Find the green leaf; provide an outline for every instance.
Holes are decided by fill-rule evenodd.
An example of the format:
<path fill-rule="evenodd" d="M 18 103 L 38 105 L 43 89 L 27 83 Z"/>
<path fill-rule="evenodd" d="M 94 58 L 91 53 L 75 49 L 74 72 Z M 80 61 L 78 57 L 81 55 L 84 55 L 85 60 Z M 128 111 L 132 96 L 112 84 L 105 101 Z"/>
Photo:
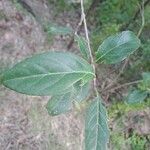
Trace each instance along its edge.
<path fill-rule="evenodd" d="M 66 35 L 69 34 L 69 35 L 73 34 L 73 30 L 72 29 L 68 27 L 64 27 L 55 25 L 52 25 L 47 27 L 47 32 L 53 34 L 60 35 L 58 34 L 62 35 Z"/>
<path fill-rule="evenodd" d="M 125 101 L 129 104 L 139 103 L 144 101 L 147 96 L 147 92 L 144 92 L 139 90 L 135 90 L 130 92 L 129 93 Z"/>
<path fill-rule="evenodd" d="M 0 86 L 2 83 L 2 74 L 0 74 Z"/>
<path fill-rule="evenodd" d="M 88 46 L 87 42 L 84 37 L 83 37 L 76 35 L 76 37 L 75 38 L 77 42 L 81 53 L 84 59 L 85 58 L 87 60 L 89 60 L 90 56 L 89 53 Z"/>
<path fill-rule="evenodd" d="M 72 108 L 72 93 L 70 92 L 68 93 L 63 94 L 65 95 L 54 96 L 49 100 L 46 106 L 46 108 L 49 114 L 53 116 L 58 115 L 62 113 L 65 113 L 71 110 Z"/>
<path fill-rule="evenodd" d="M 96 62 L 99 61 L 102 63 L 109 64 L 114 64 L 119 62 L 125 59 L 126 58 L 137 49 L 140 47 L 140 41 L 136 35 L 133 32 L 129 31 L 125 31 L 123 32 L 113 36 L 108 37 L 99 47 L 96 53 Z"/>
<path fill-rule="evenodd" d="M 143 74 L 142 72 L 143 81 L 144 85 L 150 90 L 150 72 L 144 72 Z"/>
<path fill-rule="evenodd" d="M 81 87 L 79 84 L 77 84 L 73 86 L 71 91 L 68 93 L 62 94 L 64 95 L 53 96 L 48 102 L 46 106 L 46 108 L 49 114 L 53 116 L 55 115 L 59 115 L 59 114 L 68 112 L 69 111 L 73 108 L 73 103 L 76 102 L 80 102 L 86 98 L 88 96 L 89 92 L 89 83 L 88 83 Z"/>
<path fill-rule="evenodd" d="M 91 104 L 87 111 L 87 114 L 85 124 L 85 150 L 105 150 L 107 149 L 107 145 L 109 138 L 109 131 L 107 123 L 107 113 L 105 108 L 102 104 L 101 98 L 99 97 L 97 97 Z"/>
<path fill-rule="evenodd" d="M 58 95 L 66 93 L 70 91 L 72 86 L 79 81 L 85 82 L 83 81 L 86 80 L 86 84 L 89 80 L 93 79 L 94 75 L 93 70 L 90 64 L 89 64 L 83 59 L 73 54 L 66 52 L 55 52 L 49 51 L 51 52 L 44 52 L 46 53 L 36 55 L 21 62 L 16 65 L 11 69 L 7 71 L 4 73 L 2 81 L 5 86 L 18 92 L 30 95 Z M 88 77 L 88 81 L 87 80 L 87 75 Z"/>
<path fill-rule="evenodd" d="M 74 99 L 75 99 L 75 101 L 79 103 L 86 99 L 91 93 L 90 92 L 90 83 L 85 83 L 87 84 L 81 85 L 80 86 L 76 84 L 74 87 L 74 88 L 76 91 L 76 95 Z"/>

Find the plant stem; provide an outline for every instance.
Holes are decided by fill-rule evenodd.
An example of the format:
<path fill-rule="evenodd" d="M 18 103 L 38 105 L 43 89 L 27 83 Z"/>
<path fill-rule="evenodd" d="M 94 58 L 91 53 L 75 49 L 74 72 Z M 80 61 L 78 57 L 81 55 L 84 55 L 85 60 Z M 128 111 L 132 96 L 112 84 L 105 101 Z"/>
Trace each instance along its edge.
<path fill-rule="evenodd" d="M 124 87 L 127 86 L 140 83 L 144 80 L 138 80 L 136 81 L 125 83 L 114 88 L 109 89 L 109 88 L 106 89 L 101 91 L 101 92 L 108 91 L 113 91 Z"/>
<path fill-rule="evenodd" d="M 91 4 L 85 14 L 86 16 L 86 20 L 87 20 L 92 12 L 95 8 L 95 6 L 96 8 L 98 4 L 103 2 L 103 0 L 93 0 Z M 72 46 L 74 42 L 75 34 L 74 34 L 71 39 L 67 47 L 68 50 L 71 49 Z M 77 33 L 78 34 L 81 30 L 83 26 L 83 21 L 80 25 L 80 22 L 77 26 L 75 33 Z"/>
<path fill-rule="evenodd" d="M 142 20 L 142 24 L 140 29 L 139 29 L 137 37 L 138 36 L 139 38 L 145 25 L 144 11 L 144 0 L 143 0 L 141 5 L 139 6 L 140 8 L 141 16 Z"/>
<path fill-rule="evenodd" d="M 86 41 L 87 39 L 88 49 L 89 51 L 91 64 L 93 68 L 94 74 L 96 74 L 96 70 L 93 57 L 91 48 L 90 43 L 88 31 L 87 26 L 85 14 L 83 0 L 80 0 L 81 8 L 81 18 L 83 18 L 84 27 L 85 31 Z M 93 81 L 94 91 L 95 89 L 96 95 L 96 96 L 100 95 L 98 93 L 96 81 L 96 76 Z"/>

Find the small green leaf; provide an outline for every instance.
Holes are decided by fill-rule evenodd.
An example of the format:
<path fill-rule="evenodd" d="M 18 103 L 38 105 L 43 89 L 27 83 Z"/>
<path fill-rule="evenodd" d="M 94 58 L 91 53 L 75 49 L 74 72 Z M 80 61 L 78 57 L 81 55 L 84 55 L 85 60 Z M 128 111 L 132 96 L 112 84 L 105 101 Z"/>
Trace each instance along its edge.
<path fill-rule="evenodd" d="M 68 27 L 64 27 L 55 25 L 50 25 L 52 26 L 48 26 L 46 30 L 47 30 L 48 33 L 59 35 L 68 35 L 66 34 L 72 35 L 73 34 L 73 30 L 72 29 Z"/>
<path fill-rule="evenodd" d="M 142 72 L 143 81 L 144 85 L 149 89 L 150 92 L 150 72 L 144 72 L 143 74 Z"/>
<path fill-rule="evenodd" d="M 89 53 L 88 46 L 87 42 L 84 37 L 83 37 L 76 35 L 76 37 L 75 38 L 78 44 L 80 51 L 83 56 L 83 58 L 86 58 L 84 59 L 89 60 L 90 57 Z"/>
<path fill-rule="evenodd" d="M 58 115 L 62 113 L 65 113 L 71 110 L 72 108 L 72 94 L 70 91 L 69 93 L 65 93 L 64 95 L 57 96 L 53 96 L 48 102 L 46 106 L 46 108 L 49 114 L 53 116 Z"/>
<path fill-rule="evenodd" d="M 18 92 L 30 95 L 58 95 L 62 94 L 67 93 L 70 91 L 72 86 L 79 81 L 83 81 L 83 83 L 85 79 L 87 84 L 94 76 L 93 70 L 90 64 L 89 64 L 83 59 L 73 54 L 66 52 L 55 52 L 49 51 L 51 52 L 47 52 L 40 54 L 36 55 L 21 62 L 16 65 L 11 69 L 7 71 L 3 74 L 3 78 L 2 81 L 5 86 Z M 87 81 L 87 77 L 88 75 L 88 79 Z"/>
<path fill-rule="evenodd" d="M 129 104 L 139 103 L 144 101 L 147 96 L 147 92 L 144 92 L 139 90 L 135 90 L 130 92 L 129 93 L 125 101 Z"/>
<path fill-rule="evenodd" d="M 78 86 L 77 84 L 75 85 L 76 95 L 74 99 L 75 99 L 75 101 L 79 103 L 84 100 L 91 94 L 90 91 L 90 83 L 86 83 L 86 84 Z"/>
<path fill-rule="evenodd" d="M 46 108 L 49 114 L 53 116 L 55 115 L 59 115 L 59 114 L 68 112 L 69 111 L 73 108 L 73 103 L 76 102 L 81 102 L 81 101 L 86 99 L 86 98 L 89 94 L 89 83 L 88 83 L 81 87 L 79 84 L 77 84 L 73 86 L 71 91 L 68 93 L 66 93 L 62 95 L 54 96 L 49 100 L 46 106 Z"/>
<path fill-rule="evenodd" d="M 107 123 L 107 113 L 105 108 L 102 104 L 101 98 L 99 97 L 97 97 L 91 104 L 87 111 L 85 125 L 85 150 L 105 150 L 107 149 L 107 145 L 109 138 L 109 131 Z"/>
<path fill-rule="evenodd" d="M 140 41 L 136 35 L 133 32 L 129 31 L 125 31 L 121 33 L 113 36 L 108 37 L 99 47 L 96 53 L 96 62 L 99 61 L 102 63 L 109 64 L 114 64 L 119 62 L 123 60 L 129 56 L 131 54 L 137 49 L 140 47 Z"/>

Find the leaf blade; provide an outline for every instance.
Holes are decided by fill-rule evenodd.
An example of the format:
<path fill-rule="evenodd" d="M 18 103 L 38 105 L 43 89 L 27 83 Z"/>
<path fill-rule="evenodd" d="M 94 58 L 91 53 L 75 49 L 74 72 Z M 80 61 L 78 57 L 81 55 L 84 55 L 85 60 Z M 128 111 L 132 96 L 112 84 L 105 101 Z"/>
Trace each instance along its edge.
<path fill-rule="evenodd" d="M 90 57 L 88 47 L 87 41 L 82 37 L 78 35 L 77 34 L 75 38 L 77 42 L 81 53 L 84 59 L 85 58 L 87 60 L 89 60 Z"/>
<path fill-rule="evenodd" d="M 127 57 L 137 49 L 140 47 L 140 41 L 133 32 L 129 31 L 124 31 L 121 33 L 117 34 L 113 36 L 108 37 L 99 47 L 96 53 L 96 62 L 100 61 L 106 64 L 114 64 L 119 62 L 123 60 Z"/>
<path fill-rule="evenodd" d="M 107 123 L 107 116 L 105 107 L 103 106 L 101 102 L 101 98 L 97 97 L 92 103 L 89 108 L 87 112 L 87 115 L 85 123 L 85 149 L 88 150 L 105 150 L 107 149 L 107 145 L 109 137 L 109 131 Z"/>
<path fill-rule="evenodd" d="M 144 101 L 147 96 L 147 92 L 138 90 L 136 90 L 129 92 L 129 93 L 126 99 L 125 98 L 126 103 L 131 104 L 139 103 Z"/>
<path fill-rule="evenodd" d="M 72 85 L 80 80 L 86 80 L 85 76 L 89 75 L 89 80 L 93 78 L 94 73 L 93 75 L 92 67 L 84 60 L 77 56 L 70 53 L 65 52 L 50 52 L 52 51 L 36 55 L 30 58 L 28 58 L 14 66 L 13 68 L 7 71 L 3 74 L 3 78 L 2 81 L 5 86 L 18 92 L 30 95 L 57 95 L 63 93 L 69 92 L 70 88 Z"/>
<path fill-rule="evenodd" d="M 79 82 L 78 84 L 73 86 L 71 92 L 63 94 L 64 95 L 53 96 L 48 102 L 46 106 L 46 108 L 49 114 L 53 116 L 68 112 L 73 108 L 73 102 L 80 102 L 85 99 L 88 95 L 89 89 L 89 83 L 88 83 L 81 87 Z"/>

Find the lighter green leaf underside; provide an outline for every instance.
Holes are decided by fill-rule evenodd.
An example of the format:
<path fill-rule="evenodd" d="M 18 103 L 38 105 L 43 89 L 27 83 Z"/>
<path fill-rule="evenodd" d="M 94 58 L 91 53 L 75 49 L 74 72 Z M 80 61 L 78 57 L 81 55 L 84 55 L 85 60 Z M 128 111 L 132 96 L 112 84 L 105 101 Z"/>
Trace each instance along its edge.
<path fill-rule="evenodd" d="M 72 93 L 70 92 L 68 93 L 63 94 L 65 95 L 56 96 L 52 97 L 48 102 L 46 106 L 46 108 L 49 114 L 53 116 L 58 115 L 62 113 L 65 113 L 71 110 L 72 108 L 72 95 L 71 95 Z"/>
<path fill-rule="evenodd" d="M 19 63 L 9 70 L 4 73 L 2 81 L 5 86 L 18 92 L 30 95 L 58 95 L 66 93 L 70 91 L 72 86 L 76 83 L 81 80 L 82 81 L 86 80 L 86 84 L 89 81 L 94 77 L 94 74 L 91 66 L 86 61 L 79 57 L 73 54 L 65 52 L 47 52 L 45 53 L 39 54 L 25 60 Z M 88 77 L 88 81 L 87 80 L 87 75 Z"/>
<path fill-rule="evenodd" d="M 105 150 L 107 149 L 107 145 L 109 138 L 109 131 L 107 123 L 107 115 L 105 107 L 102 105 L 101 98 L 99 97 L 97 97 L 91 104 L 87 111 L 86 117 L 85 128 L 85 150 Z"/>
<path fill-rule="evenodd" d="M 49 100 L 46 106 L 48 113 L 53 116 L 55 115 L 59 115 L 59 114 L 68 112 L 68 111 L 72 110 L 73 106 L 73 103 L 76 102 L 81 102 L 81 101 L 86 99 L 86 98 L 89 94 L 89 87 L 90 89 L 89 83 L 85 84 L 84 86 L 80 86 L 80 83 L 77 83 L 77 84 L 73 86 L 71 91 L 62 95 L 54 96 Z"/>

